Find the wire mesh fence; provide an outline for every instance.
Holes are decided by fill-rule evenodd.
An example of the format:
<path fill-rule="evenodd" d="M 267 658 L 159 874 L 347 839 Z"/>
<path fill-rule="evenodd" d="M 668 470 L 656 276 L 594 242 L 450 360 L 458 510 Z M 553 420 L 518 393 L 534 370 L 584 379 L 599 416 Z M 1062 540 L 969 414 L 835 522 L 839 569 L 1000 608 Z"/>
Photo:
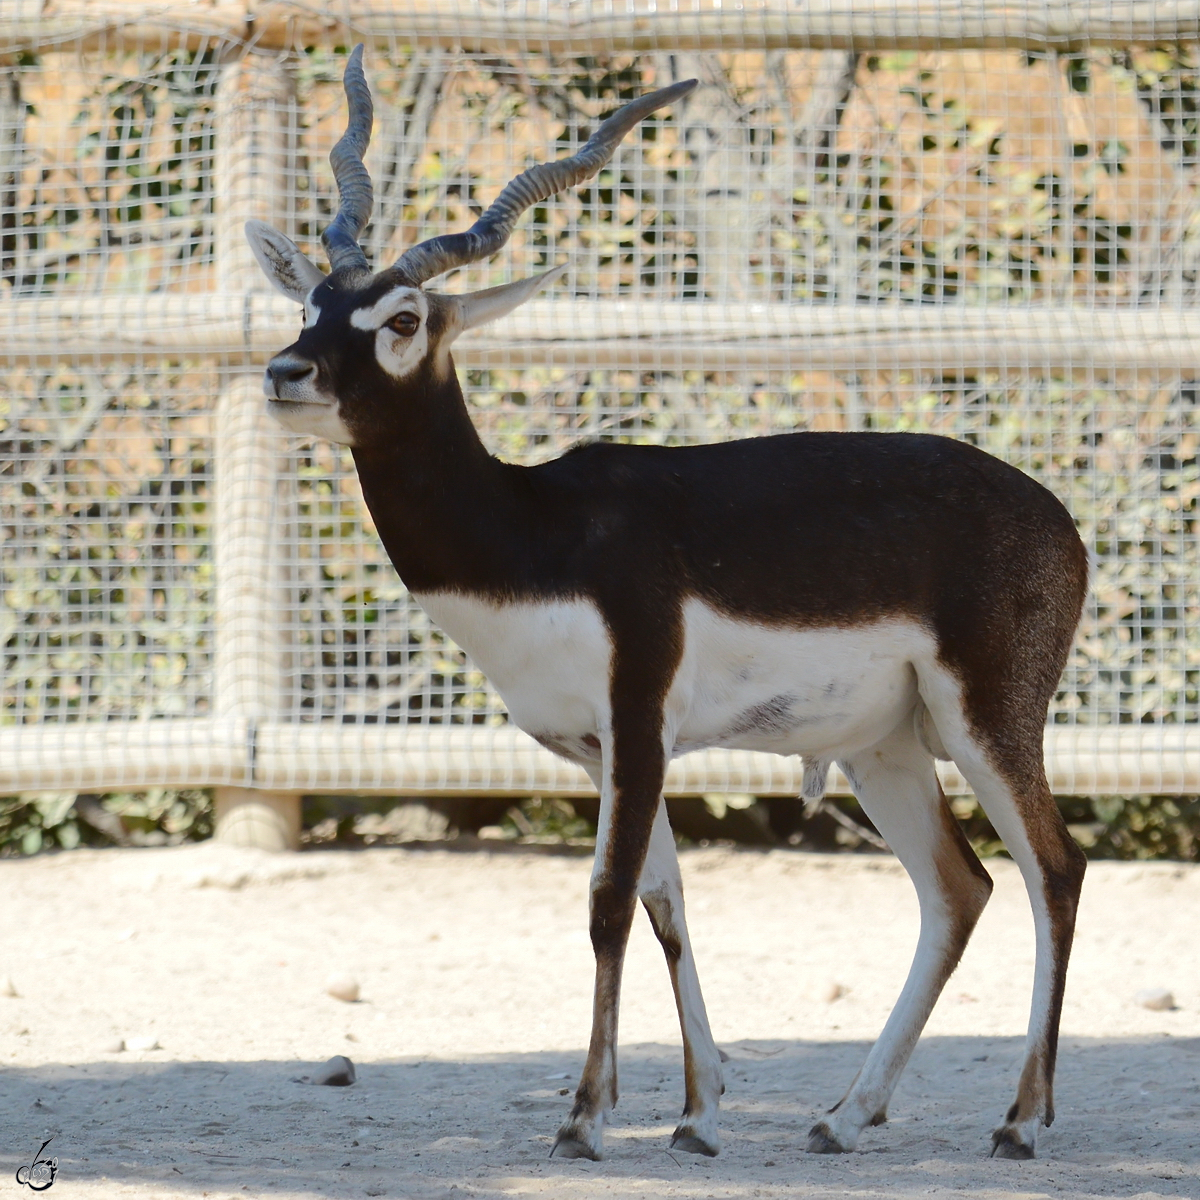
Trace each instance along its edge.
<path fill-rule="evenodd" d="M 469 290 L 568 263 L 554 292 L 460 341 L 455 352 L 473 417 L 490 450 L 513 461 L 538 462 L 584 437 L 680 444 L 803 429 L 927 430 L 968 440 L 1033 474 L 1067 503 L 1095 557 L 1094 583 L 1077 646 L 1050 715 L 1049 766 L 1059 791 L 1200 789 L 1200 548 L 1196 529 L 1200 308 L 1200 30 L 1090 6 L 1091 33 L 1057 44 L 1034 10 L 1009 5 L 1003 28 L 950 7 L 858 6 L 853 16 L 797 14 L 781 3 L 744 7 L 736 19 L 716 4 L 468 3 L 346 10 L 332 23 L 303 5 L 269 5 L 250 23 L 239 5 L 163 9 L 125 2 L 0 17 L 0 505 L 4 658 L 0 788 L 238 783 L 295 790 L 586 790 L 586 779 L 519 736 L 483 677 L 410 600 L 375 539 L 346 454 L 328 443 L 288 439 L 265 426 L 256 394 L 263 360 L 293 339 L 299 316 L 268 291 L 240 238 L 246 217 L 269 219 L 319 260 L 319 235 L 334 206 L 327 154 L 344 121 L 340 79 L 347 47 L 364 37 L 377 114 L 369 162 L 377 205 L 363 244 L 379 266 L 420 238 L 463 227 L 525 165 L 574 152 L 606 113 L 645 89 L 696 76 L 693 96 L 644 122 L 595 181 L 537 206 L 500 255 L 435 283 L 443 291 Z M 798 790 L 796 766 L 710 751 L 676 765 L 670 787 L 698 792 Z"/>

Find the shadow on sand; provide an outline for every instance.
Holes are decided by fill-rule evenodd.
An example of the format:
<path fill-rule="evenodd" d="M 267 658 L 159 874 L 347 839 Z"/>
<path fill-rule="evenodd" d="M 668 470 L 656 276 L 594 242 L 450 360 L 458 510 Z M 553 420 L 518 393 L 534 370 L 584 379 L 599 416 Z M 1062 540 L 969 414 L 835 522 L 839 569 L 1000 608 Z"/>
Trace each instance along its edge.
<path fill-rule="evenodd" d="M 682 1096 L 682 1067 L 677 1049 L 649 1044 L 622 1049 L 622 1097 L 601 1163 L 547 1160 L 551 1139 L 569 1105 L 583 1052 L 508 1055 L 460 1061 L 384 1061 L 359 1064 L 359 1081 L 350 1088 L 317 1087 L 297 1082 L 314 1064 L 282 1061 L 162 1063 L 114 1061 L 0 1070 L 0 1163 L 8 1179 L 53 1130 L 62 1181 L 119 1184 L 136 1194 L 454 1197 L 545 1193 L 554 1196 L 826 1196 L 865 1191 L 903 1198 L 935 1192 L 974 1197 L 1037 1193 L 1063 1197 L 1103 1195 L 1189 1197 L 1200 1195 L 1200 1039 L 1064 1039 L 1060 1062 L 1057 1125 L 1044 1135 L 1038 1162 L 987 1162 L 988 1136 L 1013 1091 L 1022 1048 L 1020 1039 L 931 1037 L 920 1043 L 893 1102 L 888 1124 L 865 1132 L 857 1154 L 828 1158 L 802 1153 L 807 1127 L 847 1086 L 868 1048 L 863 1042 L 729 1042 L 722 1155 L 714 1161 L 666 1151 Z"/>

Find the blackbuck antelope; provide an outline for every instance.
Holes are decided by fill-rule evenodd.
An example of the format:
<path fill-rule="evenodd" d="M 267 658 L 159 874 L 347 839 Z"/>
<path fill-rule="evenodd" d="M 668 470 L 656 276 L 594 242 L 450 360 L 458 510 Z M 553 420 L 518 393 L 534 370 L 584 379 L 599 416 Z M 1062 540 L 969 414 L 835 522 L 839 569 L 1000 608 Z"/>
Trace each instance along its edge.
<path fill-rule="evenodd" d="M 499 252 L 523 210 L 596 174 L 639 119 L 689 93 L 693 80 L 650 93 L 608 117 L 576 156 L 526 170 L 462 233 L 436 237 L 406 250 L 392 266 L 373 273 L 357 241 L 372 212 L 372 184 L 363 163 L 373 110 L 357 47 L 344 72 L 350 124 L 332 154 L 341 207 L 322 237 L 333 269 L 325 276 L 287 237 L 256 221 L 246 231 L 267 277 L 304 308 L 304 331 L 266 367 L 268 406 L 286 429 L 351 446 L 367 505 L 397 572 L 425 610 L 486 672 L 521 729 L 588 772 L 602 796 L 589 914 L 596 965 L 593 1025 L 585 1069 L 553 1153 L 599 1158 L 604 1120 L 617 1101 L 617 1016 L 623 957 L 639 897 L 665 952 L 682 1027 L 687 1095 L 673 1147 L 715 1156 L 723 1069 L 705 1011 L 686 927 L 680 873 L 662 794 L 667 761 L 696 748 L 722 746 L 805 756 L 807 792 L 820 792 L 828 762 L 839 762 L 862 806 L 910 874 L 919 897 L 922 932 L 901 998 L 848 1092 L 810 1131 L 812 1152 L 853 1151 L 865 1126 L 883 1123 L 895 1084 L 989 896 L 992 882 L 957 825 L 935 775 L 935 758 L 956 761 L 1024 875 L 1036 922 L 1036 965 L 1026 1055 L 1014 1102 L 992 1140 L 996 1156 L 1032 1157 L 1038 1125 L 1053 1121 L 1052 1083 L 1063 989 L 1085 862 L 1054 805 L 1043 768 L 1043 724 L 1081 612 L 1088 559 L 1064 506 L 1028 476 L 971 446 L 933 435 L 801 433 L 679 448 L 590 443 L 533 468 L 502 463 L 485 450 L 468 414 L 449 349 L 459 333 L 506 314 L 556 278 L 559 271 L 464 296 L 427 292 L 422 285 L 442 272 Z"/>

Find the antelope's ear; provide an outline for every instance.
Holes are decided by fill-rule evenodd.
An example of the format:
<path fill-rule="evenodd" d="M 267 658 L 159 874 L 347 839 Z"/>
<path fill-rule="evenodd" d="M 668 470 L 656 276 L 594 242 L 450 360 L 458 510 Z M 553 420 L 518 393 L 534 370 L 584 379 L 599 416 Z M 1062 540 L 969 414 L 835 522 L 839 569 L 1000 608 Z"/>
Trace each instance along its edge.
<path fill-rule="evenodd" d="M 245 223 L 245 233 L 255 257 L 267 278 L 279 291 L 292 300 L 302 303 L 313 287 L 325 280 L 326 276 L 290 239 L 262 221 L 250 220 Z"/>
<path fill-rule="evenodd" d="M 529 299 L 538 291 L 558 279 L 567 270 L 567 263 L 546 273 L 500 286 L 457 297 L 460 315 L 460 331 L 473 328 L 504 316 Z"/>

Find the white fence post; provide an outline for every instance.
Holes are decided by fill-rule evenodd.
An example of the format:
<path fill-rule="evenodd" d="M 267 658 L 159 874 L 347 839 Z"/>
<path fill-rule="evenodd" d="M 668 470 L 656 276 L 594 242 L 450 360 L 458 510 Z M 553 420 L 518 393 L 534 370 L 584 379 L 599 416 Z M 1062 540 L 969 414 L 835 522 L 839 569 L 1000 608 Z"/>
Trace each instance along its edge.
<path fill-rule="evenodd" d="M 283 704 L 286 597 L 273 562 L 276 534 L 281 524 L 277 495 L 282 460 L 279 430 L 265 413 L 260 372 L 227 371 L 215 414 L 215 489 L 214 552 L 217 590 L 214 702 L 215 715 L 245 723 L 248 787 L 217 787 L 215 799 L 217 839 L 237 844 L 279 850 L 298 847 L 301 821 L 299 793 L 253 787 L 258 723 L 279 716 Z M 286 202 L 291 145 L 290 116 L 294 94 L 291 78 L 280 56 L 249 53 L 224 69 L 219 88 L 216 122 L 216 183 L 219 202 L 215 232 L 218 286 L 226 295 L 245 296 L 268 287 L 246 242 L 242 227 L 249 217 L 278 221 Z"/>

